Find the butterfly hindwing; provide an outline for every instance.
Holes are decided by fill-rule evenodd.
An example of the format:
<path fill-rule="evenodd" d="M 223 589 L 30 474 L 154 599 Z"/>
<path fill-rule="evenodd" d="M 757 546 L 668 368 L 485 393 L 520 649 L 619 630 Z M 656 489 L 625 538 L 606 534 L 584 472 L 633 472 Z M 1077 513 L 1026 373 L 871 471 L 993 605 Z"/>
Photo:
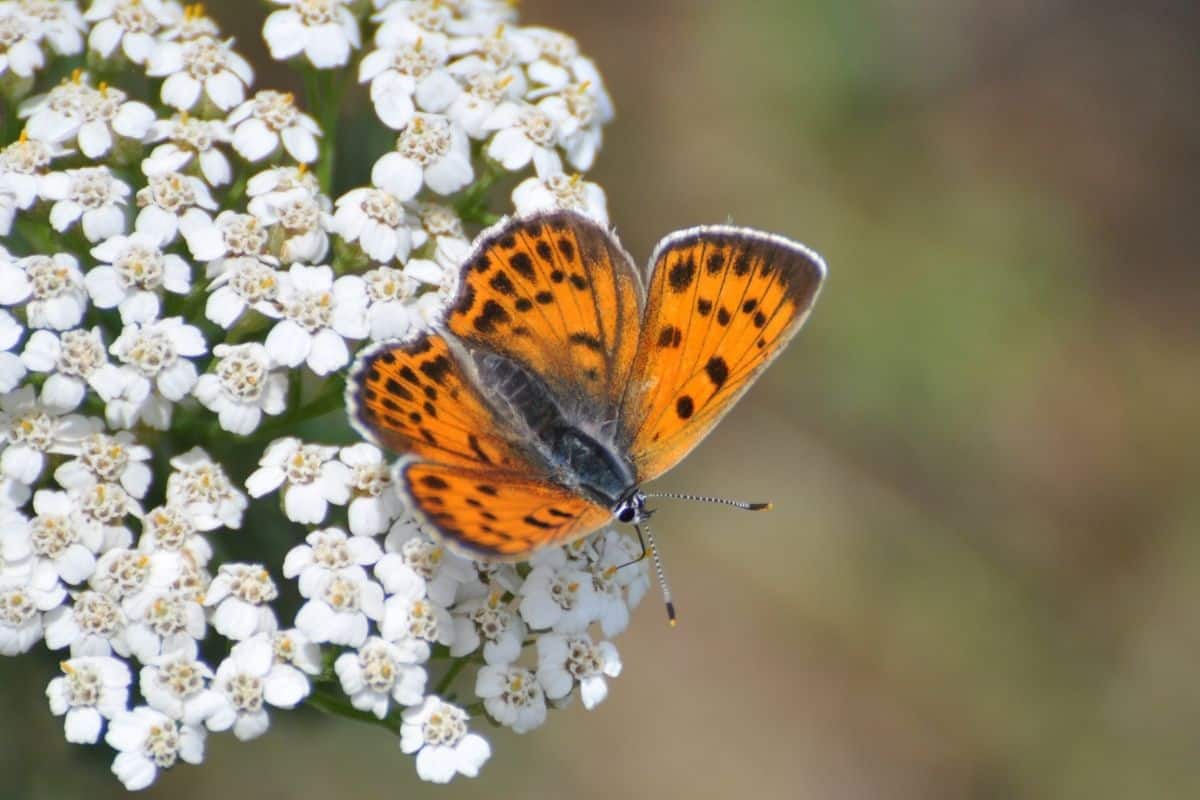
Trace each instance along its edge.
<path fill-rule="evenodd" d="M 709 226 L 674 233 L 659 244 L 654 255 L 638 350 L 621 407 L 619 445 L 625 448 L 643 481 L 664 473 L 697 445 L 797 331 L 813 305 L 826 269 L 818 255 L 782 237 L 729 226 Z"/>
<path fill-rule="evenodd" d="M 577 212 L 556 211 L 509 220 L 482 233 L 462 270 L 460 290 L 447 315 L 447 329 L 467 343 L 515 359 L 540 377 L 566 408 L 584 415 L 605 419 L 614 416 L 637 346 L 641 287 L 638 272 L 607 229 Z"/>
<path fill-rule="evenodd" d="M 352 421 L 363 434 L 394 453 L 408 453 L 445 464 L 495 468 L 534 474 L 527 451 L 504 429 L 465 365 L 443 336 L 427 332 L 408 342 L 387 342 L 364 351 L 354 369 L 347 393 Z"/>
<path fill-rule="evenodd" d="M 556 484 L 494 469 L 468 468 L 416 461 L 402 464 L 397 472 L 421 522 L 457 550 L 470 557 L 492 560 L 523 560 L 542 547 L 567 543 L 600 527 L 611 518 L 611 512 Z"/>

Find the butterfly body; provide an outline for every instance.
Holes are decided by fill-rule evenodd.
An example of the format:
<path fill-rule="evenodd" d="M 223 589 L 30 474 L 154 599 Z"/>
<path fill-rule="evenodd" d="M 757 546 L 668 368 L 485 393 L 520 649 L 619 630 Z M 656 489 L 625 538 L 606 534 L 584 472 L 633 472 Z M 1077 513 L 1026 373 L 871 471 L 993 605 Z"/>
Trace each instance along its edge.
<path fill-rule="evenodd" d="M 396 474 L 416 516 L 435 534 L 473 557 L 519 561 L 544 546 L 569 542 L 611 521 L 638 522 L 648 514 L 640 485 L 666 471 L 702 440 L 796 332 L 813 304 L 824 275 L 823 261 L 805 247 L 780 237 L 731 226 L 708 226 L 671 234 L 656 248 L 646 282 L 611 232 L 576 212 L 558 211 L 504 221 L 482 233 L 461 270 L 461 285 L 442 326 L 406 341 L 386 342 L 364 350 L 355 365 L 346 391 L 352 422 L 366 437 L 403 456 Z"/>

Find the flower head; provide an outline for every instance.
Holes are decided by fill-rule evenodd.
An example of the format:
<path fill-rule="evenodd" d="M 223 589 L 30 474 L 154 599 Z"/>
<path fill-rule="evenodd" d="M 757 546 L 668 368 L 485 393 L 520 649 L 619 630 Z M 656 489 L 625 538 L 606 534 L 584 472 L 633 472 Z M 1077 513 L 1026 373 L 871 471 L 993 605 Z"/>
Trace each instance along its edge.
<path fill-rule="evenodd" d="M 420 706 L 404 711 L 400 747 L 404 753 L 415 754 L 418 775 L 425 780 L 438 783 L 448 783 L 457 773 L 474 778 L 483 764 L 490 756 L 490 747 L 481 736 L 469 732 L 467 725 L 468 717 L 464 710 L 430 695 Z"/>

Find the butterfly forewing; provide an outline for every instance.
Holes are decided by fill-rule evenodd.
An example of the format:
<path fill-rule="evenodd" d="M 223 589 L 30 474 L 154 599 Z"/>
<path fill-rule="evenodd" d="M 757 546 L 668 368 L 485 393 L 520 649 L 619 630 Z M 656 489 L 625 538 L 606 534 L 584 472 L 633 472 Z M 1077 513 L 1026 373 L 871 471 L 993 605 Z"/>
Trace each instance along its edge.
<path fill-rule="evenodd" d="M 649 480 L 673 466 L 698 444 L 798 330 L 815 300 L 826 268 L 820 258 L 802 246 L 780 237 L 735 227 L 711 226 L 680 232 L 662 240 L 655 252 L 638 350 L 621 407 L 619 441 L 629 454 L 641 480 Z"/>
<path fill-rule="evenodd" d="M 348 393 L 352 421 L 365 436 L 393 452 L 414 455 L 444 464 L 496 468 L 527 475 L 540 474 L 524 445 L 504 428 L 463 361 L 442 336 L 435 334 L 424 334 L 407 343 L 385 343 L 365 351 L 355 367 Z"/>
<path fill-rule="evenodd" d="M 402 465 L 399 470 L 404 487 L 415 506 L 414 511 L 444 540 L 468 556 L 493 560 L 522 560 L 542 547 L 566 543 L 600 527 L 611 518 L 611 511 L 596 505 L 567 489 L 547 481 L 515 476 L 511 472 L 489 469 L 465 468 L 417 461 Z"/>
<path fill-rule="evenodd" d="M 637 346 L 641 281 L 629 258 L 606 229 L 576 212 L 558 211 L 509 221 L 482 234 L 461 273 L 462 285 L 447 317 L 447 329 L 469 344 L 513 358 L 542 378 L 567 410 L 601 419 L 614 416 Z"/>

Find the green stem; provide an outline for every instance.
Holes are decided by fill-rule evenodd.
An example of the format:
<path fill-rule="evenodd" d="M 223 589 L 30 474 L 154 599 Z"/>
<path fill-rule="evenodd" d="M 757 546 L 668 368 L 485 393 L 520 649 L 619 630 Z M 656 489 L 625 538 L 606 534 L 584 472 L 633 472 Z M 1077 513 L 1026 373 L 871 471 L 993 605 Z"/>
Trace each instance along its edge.
<path fill-rule="evenodd" d="M 481 158 L 477 160 L 480 165 L 477 179 L 462 194 L 460 198 L 455 204 L 455 210 L 464 221 L 479 223 L 486 225 L 494 223 L 499 217 L 488 210 L 488 191 L 503 173 L 488 158 Z"/>
<path fill-rule="evenodd" d="M 322 191 L 327 194 L 332 194 L 336 156 L 337 126 L 344 86 L 345 76 L 342 70 L 318 70 L 306 67 L 304 77 L 307 102 L 322 132 L 318 141 L 319 153 L 315 171 Z"/>
<path fill-rule="evenodd" d="M 343 387 L 340 381 L 331 379 L 329 387 L 320 395 L 307 405 L 261 425 L 255 433 L 254 438 L 259 440 L 269 438 L 283 432 L 292 430 L 298 423 L 324 415 L 338 409 L 343 403 Z"/>
<path fill-rule="evenodd" d="M 444 696 L 453 684 L 454 681 L 470 661 L 465 658 L 461 658 L 453 662 L 445 674 L 439 682 L 434 692 L 437 696 Z"/>
<path fill-rule="evenodd" d="M 379 720 L 374 714 L 354 708 L 352 704 L 342 696 L 317 685 L 306 700 L 306 704 L 323 712 L 334 715 L 385 728 L 395 734 L 399 729 L 399 721 L 391 715 Z"/>

